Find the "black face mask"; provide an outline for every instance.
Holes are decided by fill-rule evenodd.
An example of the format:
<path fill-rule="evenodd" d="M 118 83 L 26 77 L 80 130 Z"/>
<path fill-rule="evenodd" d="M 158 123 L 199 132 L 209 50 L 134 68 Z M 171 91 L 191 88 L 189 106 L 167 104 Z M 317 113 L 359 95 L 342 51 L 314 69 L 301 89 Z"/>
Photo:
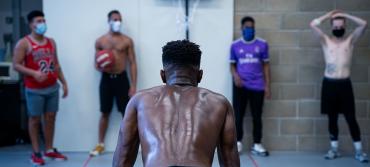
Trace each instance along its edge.
<path fill-rule="evenodd" d="M 345 32 L 345 29 L 343 28 L 339 28 L 341 29 L 336 29 L 332 30 L 332 32 L 334 36 L 339 38 L 344 36 Z"/>

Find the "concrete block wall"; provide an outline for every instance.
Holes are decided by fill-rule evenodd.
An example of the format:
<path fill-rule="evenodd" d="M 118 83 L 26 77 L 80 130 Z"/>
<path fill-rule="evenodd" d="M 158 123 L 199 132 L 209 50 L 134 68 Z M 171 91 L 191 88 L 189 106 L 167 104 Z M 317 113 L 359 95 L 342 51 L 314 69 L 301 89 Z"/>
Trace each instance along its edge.
<path fill-rule="evenodd" d="M 329 139 L 326 115 L 320 115 L 320 95 L 322 78 L 324 70 L 323 54 L 318 41 L 309 27 L 309 21 L 333 9 L 340 9 L 363 18 L 370 22 L 370 0 L 364 0 L 243 0 L 235 0 L 234 39 L 238 38 L 240 34 L 240 19 L 246 15 L 254 16 L 256 23 L 257 35 L 267 40 L 270 45 L 271 68 L 272 74 L 272 99 L 265 101 L 263 120 L 264 120 L 264 136 L 263 141 L 268 149 L 273 150 L 302 151 L 326 151 L 329 147 Z M 356 101 L 356 113 L 361 130 L 364 149 L 369 150 L 370 144 L 370 28 L 357 44 L 354 53 L 352 78 Z M 347 124 L 342 115 L 339 120 L 340 134 L 340 149 L 344 152 L 353 152 L 353 147 Z M 245 119 L 245 128 L 246 134 L 243 141 L 248 148 L 252 142 L 251 131 L 251 118 L 249 113 Z M 328 23 L 323 25 L 327 33 L 330 27 Z M 349 27 L 353 29 L 354 24 L 349 22 Z"/>

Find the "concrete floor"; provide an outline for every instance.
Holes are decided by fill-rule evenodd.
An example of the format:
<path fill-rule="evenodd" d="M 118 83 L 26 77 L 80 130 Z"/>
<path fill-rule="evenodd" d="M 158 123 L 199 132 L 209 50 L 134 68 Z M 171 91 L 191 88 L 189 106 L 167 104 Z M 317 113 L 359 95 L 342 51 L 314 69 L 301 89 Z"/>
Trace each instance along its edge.
<path fill-rule="evenodd" d="M 297 152 L 272 152 L 270 157 L 265 158 L 252 156 L 255 161 L 259 167 L 370 167 L 370 163 L 364 164 L 360 163 L 354 159 L 352 155 L 346 155 L 336 160 L 323 160 L 323 153 Z M 29 161 L 30 151 L 30 146 L 15 146 L 13 147 L 6 147 L 0 148 L 0 167 L 30 167 L 32 166 Z M 85 161 L 88 157 L 86 152 L 68 152 L 64 153 L 69 157 L 69 160 L 64 162 L 52 161 L 47 163 L 44 167 L 82 167 Z M 111 167 L 113 153 L 106 153 L 99 157 L 95 157 L 89 162 L 88 167 Z M 253 163 L 251 159 L 246 152 L 241 154 L 241 167 L 256 167 Z M 138 156 L 138 159 L 134 167 L 142 167 L 141 156 Z M 218 167 L 217 157 L 215 157 L 213 167 Z"/>

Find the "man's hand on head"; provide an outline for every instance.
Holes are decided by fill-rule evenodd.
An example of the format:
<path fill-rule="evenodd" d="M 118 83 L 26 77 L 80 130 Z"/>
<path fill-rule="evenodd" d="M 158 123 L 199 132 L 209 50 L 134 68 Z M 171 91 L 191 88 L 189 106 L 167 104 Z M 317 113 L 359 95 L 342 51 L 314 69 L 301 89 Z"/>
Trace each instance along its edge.
<path fill-rule="evenodd" d="M 336 9 L 331 11 L 327 14 L 331 17 L 336 14 L 339 13 L 343 13 L 342 10 Z"/>
<path fill-rule="evenodd" d="M 330 17 L 333 18 L 342 17 L 346 17 L 347 15 L 346 14 L 341 12 L 338 12 L 334 14 Z"/>

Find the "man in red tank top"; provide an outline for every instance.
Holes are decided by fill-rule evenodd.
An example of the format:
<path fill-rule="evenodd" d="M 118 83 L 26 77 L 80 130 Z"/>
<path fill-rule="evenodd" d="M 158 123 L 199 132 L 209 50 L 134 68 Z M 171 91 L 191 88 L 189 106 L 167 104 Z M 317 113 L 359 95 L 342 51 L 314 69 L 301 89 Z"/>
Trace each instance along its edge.
<path fill-rule="evenodd" d="M 31 31 L 31 33 L 25 37 L 19 40 L 14 50 L 13 64 L 15 69 L 24 75 L 26 101 L 29 119 L 28 123 L 29 129 L 29 134 L 31 139 L 33 151 L 31 158 L 31 163 L 38 165 L 44 165 L 45 163 L 44 158 L 60 160 L 65 160 L 68 158 L 56 150 L 53 146 L 54 131 L 56 114 L 58 110 L 59 94 L 59 85 L 57 81 L 59 80 L 62 85 L 64 99 L 68 94 L 68 87 L 57 58 L 56 45 L 54 40 L 45 36 L 46 26 L 44 15 L 42 11 L 31 11 L 27 17 Z M 41 155 L 38 139 L 42 116 L 44 119 L 44 125 L 45 149 L 44 156 Z"/>

